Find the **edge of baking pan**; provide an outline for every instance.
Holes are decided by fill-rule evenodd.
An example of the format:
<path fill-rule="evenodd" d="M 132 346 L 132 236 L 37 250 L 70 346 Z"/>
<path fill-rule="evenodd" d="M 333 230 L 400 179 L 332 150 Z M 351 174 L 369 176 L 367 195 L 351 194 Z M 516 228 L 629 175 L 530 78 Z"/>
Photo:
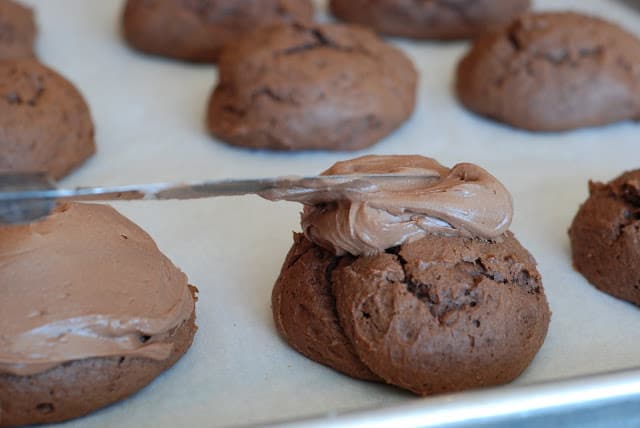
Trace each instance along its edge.
<path fill-rule="evenodd" d="M 640 426 L 640 369 L 630 369 L 526 385 L 513 385 L 438 396 L 432 398 L 412 400 L 407 403 L 383 408 L 341 413 L 339 412 L 290 421 L 282 421 L 268 426 L 283 428 L 293 428 L 298 427 L 317 428 L 330 426 L 334 428 L 421 427 L 438 427 L 455 428 L 471 426 L 513 426 L 516 422 L 518 427 L 549 426 L 600 426 L 614 418 L 616 426 Z"/>

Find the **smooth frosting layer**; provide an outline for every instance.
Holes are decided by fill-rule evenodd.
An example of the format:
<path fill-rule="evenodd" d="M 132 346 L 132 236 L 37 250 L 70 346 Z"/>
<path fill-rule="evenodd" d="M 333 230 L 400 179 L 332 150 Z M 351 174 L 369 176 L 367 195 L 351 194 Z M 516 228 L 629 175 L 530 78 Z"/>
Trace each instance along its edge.
<path fill-rule="evenodd" d="M 338 191 L 332 202 L 314 203 L 313 197 L 306 201 L 301 220 L 303 230 L 308 239 L 338 254 L 369 255 L 379 253 L 389 248 L 424 237 L 428 234 L 473 237 L 489 240 L 497 239 L 509 228 L 512 218 L 513 208 L 511 195 L 499 181 L 482 168 L 468 163 L 461 163 L 449 169 L 432 159 L 419 156 L 367 156 L 337 163 L 322 175 L 383 174 L 416 175 L 425 179 L 404 181 L 392 180 L 377 184 L 374 192 L 370 189 L 363 193 Z"/>
<path fill-rule="evenodd" d="M 24 226 L 0 228 L 0 350 L 0 372 L 18 375 L 33 375 L 69 361 L 94 357 L 123 356 L 137 356 L 160 360 L 168 358 L 174 346 L 165 338 L 193 314 L 194 301 L 185 276 L 157 247 L 149 235 L 109 206 L 90 204 L 66 204 L 41 222 Z"/>

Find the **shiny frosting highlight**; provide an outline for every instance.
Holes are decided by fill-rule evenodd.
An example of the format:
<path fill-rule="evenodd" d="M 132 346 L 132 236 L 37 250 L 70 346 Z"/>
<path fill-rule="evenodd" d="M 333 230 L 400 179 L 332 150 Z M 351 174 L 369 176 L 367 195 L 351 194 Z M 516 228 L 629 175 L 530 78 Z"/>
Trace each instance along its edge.
<path fill-rule="evenodd" d="M 491 240 L 499 238 L 509 228 L 512 218 L 513 208 L 511 195 L 497 179 L 480 167 L 469 163 L 461 163 L 449 169 L 432 159 L 419 156 L 367 156 L 337 163 L 322 175 L 381 174 L 417 175 L 424 179 L 404 181 L 393 180 L 377 183 L 375 191 L 368 191 L 361 194 L 340 192 L 333 201 L 326 203 L 307 203 L 303 211 L 301 221 L 304 233 L 310 240 L 338 254 L 370 255 L 379 253 L 389 248 L 419 239 L 429 234 L 470 237 Z"/>
<path fill-rule="evenodd" d="M 94 357 L 134 356 L 160 360 L 168 358 L 174 346 L 164 339 L 191 316 L 194 310 L 194 301 L 185 275 L 161 253 L 148 234 L 106 205 L 67 204 L 41 222 L 23 226 L 0 228 L 0 373 L 19 375 L 37 374 L 69 361 Z"/>

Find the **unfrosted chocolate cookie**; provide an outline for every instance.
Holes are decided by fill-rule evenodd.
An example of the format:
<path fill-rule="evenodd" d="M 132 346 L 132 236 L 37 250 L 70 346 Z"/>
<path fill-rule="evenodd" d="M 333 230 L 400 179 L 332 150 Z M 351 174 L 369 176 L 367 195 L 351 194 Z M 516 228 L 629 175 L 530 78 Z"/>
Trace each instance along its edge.
<path fill-rule="evenodd" d="M 334 255 L 309 241 L 301 234 L 294 234 L 294 243 L 285 260 L 279 277 L 272 292 L 272 307 L 274 319 L 278 332 L 294 349 L 313 360 L 359 379 L 381 381 L 378 377 L 359 359 L 352 344 L 345 335 L 338 319 L 335 300 L 331 286 L 331 274 L 339 261 Z"/>
<path fill-rule="evenodd" d="M 149 235 L 107 205 L 69 204 L 61 206 L 47 219 L 30 225 L 0 228 L 0 390 L 0 426 L 59 422 L 80 416 L 127 397 L 141 389 L 178 360 L 190 346 L 195 333 L 195 288 L 188 285 L 186 276 L 161 253 Z"/>
<path fill-rule="evenodd" d="M 438 39 L 445 40 L 471 38 L 483 33 L 503 27 L 529 8 L 531 0 L 433 0 L 425 1 L 403 0 L 331 0 L 330 9 L 337 18 L 370 27 L 379 32 L 387 35 L 423 39 Z"/>
<path fill-rule="evenodd" d="M 314 12 L 313 6 L 309 0 L 128 0 L 125 7 L 123 19 L 124 35 L 129 44 L 140 51 L 152 54 L 199 62 L 216 62 L 222 47 L 246 32 L 254 30 L 257 26 L 288 22 L 312 22 Z"/>
<path fill-rule="evenodd" d="M 574 266 L 591 283 L 599 289 L 618 298 L 628 301 L 640 306 L 640 226 L 640 169 L 626 173 L 606 184 L 593 182 L 589 183 L 590 196 L 580 208 L 569 230 Z"/>
<path fill-rule="evenodd" d="M 512 126 L 534 131 L 560 131 L 583 127 L 596 126 L 624 120 L 640 118 L 640 40 L 615 25 L 600 19 L 575 13 L 540 13 L 525 15 L 515 21 L 504 31 L 478 39 L 458 66 L 456 88 L 459 101 L 472 111 Z"/>
<path fill-rule="evenodd" d="M 0 61 L 0 172 L 6 173 L 25 172 L 46 172 L 54 178 L 59 179 L 81 164 L 95 152 L 94 129 L 89 109 L 81 94 L 68 80 L 35 60 L 29 59 Z"/>
<path fill-rule="evenodd" d="M 258 30 L 231 44 L 224 51 L 219 64 L 219 82 L 210 99 L 208 113 L 208 126 L 211 133 L 228 144 L 252 148 L 283 150 L 323 149 L 328 150 L 356 150 L 372 145 L 387 135 L 409 118 L 414 109 L 417 75 L 412 63 L 402 52 L 381 40 L 371 32 L 359 27 L 343 25 L 320 25 L 313 27 L 297 25 L 283 25 Z"/>
<path fill-rule="evenodd" d="M 12 0 L 0 0 L 0 60 L 19 58 L 29 58 L 34 57 L 34 44 L 37 31 L 32 10 Z"/>
<path fill-rule="evenodd" d="M 517 377 L 529 364 L 545 340 L 550 314 L 535 260 L 508 231 L 500 241 L 493 242 L 467 238 L 431 235 L 375 256 L 336 256 L 297 234 L 273 291 L 272 306 L 277 329 L 290 346 L 310 358 L 356 378 L 384 381 L 422 395 L 427 395 L 506 383 Z"/>

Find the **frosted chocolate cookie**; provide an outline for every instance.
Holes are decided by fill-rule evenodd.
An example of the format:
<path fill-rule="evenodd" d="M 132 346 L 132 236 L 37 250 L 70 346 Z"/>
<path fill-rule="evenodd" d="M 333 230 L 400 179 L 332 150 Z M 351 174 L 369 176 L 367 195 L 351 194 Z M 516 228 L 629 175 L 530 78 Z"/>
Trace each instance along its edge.
<path fill-rule="evenodd" d="M 550 313 L 535 260 L 508 230 L 512 214 L 511 196 L 500 182 L 480 167 L 470 164 L 459 164 L 449 169 L 428 158 L 417 156 L 369 156 L 335 164 L 324 175 L 380 173 L 420 175 L 421 179 L 366 186 L 363 192 L 337 190 L 330 200 L 325 193 L 319 200 L 284 194 L 264 195 L 272 199 L 298 200 L 306 204 L 302 216 L 303 234 L 297 234 L 272 292 L 272 309 L 277 330 L 287 343 L 305 356 L 356 378 L 385 382 L 424 395 L 502 384 L 512 381 L 529 365 L 544 341 L 550 318 Z"/>
<path fill-rule="evenodd" d="M 330 10 L 338 19 L 367 26 L 385 35 L 424 39 L 435 39 L 446 40 L 472 38 L 482 34 L 505 26 L 529 8 L 531 0 L 442 0 L 432 1 L 396 0 L 330 0 Z"/>
<path fill-rule="evenodd" d="M 580 208 L 569 230 L 574 266 L 592 285 L 609 294 L 640 306 L 640 229 L 640 170 L 627 172 L 606 184 L 593 182 L 589 183 L 590 196 Z"/>
<path fill-rule="evenodd" d="M 602 125 L 624 120 L 640 118 L 640 40 L 615 25 L 597 18 L 573 13 L 542 13 L 524 15 L 502 32 L 480 38 L 458 65 L 456 89 L 460 102 L 473 112 L 519 128 L 535 131 L 562 131 L 576 128 Z"/>
<path fill-rule="evenodd" d="M 37 33 L 37 30 L 32 10 L 12 0 L 0 0 L 0 60 L 22 58 L 29 58 L 34 57 L 34 44 Z"/>
<path fill-rule="evenodd" d="M 314 12 L 313 6 L 309 0 L 128 0 L 125 7 L 123 19 L 124 36 L 132 47 L 147 53 L 196 62 L 216 62 L 222 47 L 243 34 L 260 26 L 279 23 L 296 22 L 311 23 Z"/>
<path fill-rule="evenodd" d="M 276 26 L 256 31 L 229 45 L 222 55 L 219 65 L 219 82 L 210 99 L 208 111 L 208 128 L 213 135 L 230 144 L 250 148 L 282 150 L 356 150 L 372 145 L 390 133 L 410 117 L 414 109 L 417 75 L 412 63 L 402 52 L 381 40 L 371 32 L 359 27 L 333 24 L 309 27 L 298 25 Z"/>
<path fill-rule="evenodd" d="M 57 73 L 32 59 L 0 61 L 0 152 L 0 172 L 5 173 L 34 172 L 44 172 L 57 179 L 61 178 L 80 165 L 95 152 L 94 129 L 89 109 L 85 101 L 74 85 Z"/>
<path fill-rule="evenodd" d="M 186 276 L 161 253 L 149 235 L 107 205 L 70 204 L 61 206 L 49 218 L 31 225 L 0 228 L 0 369 L 0 426 L 9 426 L 57 422 L 77 417 L 132 395 L 176 362 L 188 349 L 195 333 L 195 289 L 188 285 Z"/>

